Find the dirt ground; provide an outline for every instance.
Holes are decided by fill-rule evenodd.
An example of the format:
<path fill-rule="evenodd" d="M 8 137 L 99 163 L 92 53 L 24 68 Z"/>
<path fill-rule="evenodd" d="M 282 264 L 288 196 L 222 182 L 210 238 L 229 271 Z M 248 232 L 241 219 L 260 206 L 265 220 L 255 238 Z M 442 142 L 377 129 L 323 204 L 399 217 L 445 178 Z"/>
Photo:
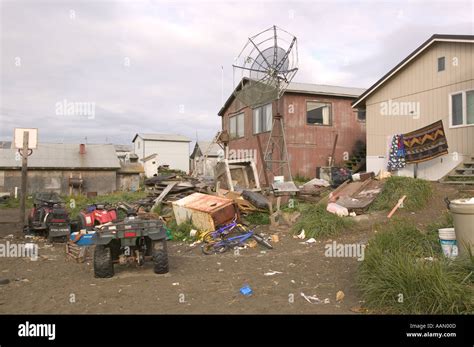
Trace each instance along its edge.
<path fill-rule="evenodd" d="M 261 228 L 260 232 L 279 235 L 280 242 L 274 244 L 274 250 L 268 250 L 258 247 L 241 250 L 239 256 L 232 253 L 204 256 L 199 247 L 192 248 L 189 244 L 178 242 L 169 242 L 170 273 L 163 275 L 154 275 L 151 263 L 140 267 L 133 265 L 118 265 L 113 279 L 95 279 L 91 262 L 79 264 L 66 259 L 64 244 L 39 241 L 39 258 L 36 262 L 26 258 L 0 258 L 0 278 L 10 278 L 10 284 L 0 285 L 0 313 L 270 313 L 323 314 L 351 314 L 360 313 L 360 297 L 355 285 L 355 274 L 359 261 L 355 258 L 325 257 L 325 245 L 334 241 L 341 243 L 366 243 L 383 224 L 385 213 L 376 213 L 358 222 L 350 229 L 333 238 L 321 239 L 312 244 L 301 244 L 301 240 L 293 238 L 288 230 Z M 446 195 L 452 198 L 459 196 L 458 188 L 435 184 L 435 195 L 431 203 L 423 210 L 415 213 L 402 209 L 397 212 L 397 216 L 411 219 L 419 225 L 425 225 L 437 220 L 446 209 L 443 199 Z M 26 242 L 14 222 L 19 214 L 17 209 L 0 209 L 0 243 Z M 302 293 L 309 296 L 315 295 L 322 301 L 329 298 L 329 303 L 310 303 L 302 297 Z M 239 293 L 239 289 L 246 284 L 250 285 L 254 295 L 247 297 Z M 336 302 L 337 291 L 343 291 L 345 295 L 341 302 Z M 271 276 L 263 275 L 271 271 L 282 272 Z"/>

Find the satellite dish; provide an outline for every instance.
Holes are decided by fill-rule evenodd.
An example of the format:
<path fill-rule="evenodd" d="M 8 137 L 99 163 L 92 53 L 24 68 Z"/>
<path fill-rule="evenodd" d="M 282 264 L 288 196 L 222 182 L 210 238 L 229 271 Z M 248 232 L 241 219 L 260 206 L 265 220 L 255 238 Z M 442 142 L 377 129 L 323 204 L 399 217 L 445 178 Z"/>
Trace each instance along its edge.
<path fill-rule="evenodd" d="M 280 98 L 298 70 L 297 38 L 281 28 L 274 26 L 262 32 L 249 38 L 247 43 L 242 50 L 233 65 L 234 71 L 234 82 L 237 77 L 239 86 L 235 86 L 234 96 L 248 106 L 253 106 L 269 102 Z"/>
<path fill-rule="evenodd" d="M 279 112 L 279 100 L 298 70 L 297 38 L 281 28 L 274 26 L 254 36 L 250 37 L 233 65 L 234 71 L 234 96 L 246 106 L 255 107 L 275 101 L 276 111 L 272 113 L 272 126 L 263 157 L 264 170 L 271 172 L 273 176 L 282 175 L 286 172 L 286 177 L 292 182 L 292 178 L 282 116 Z M 235 86 L 236 73 L 239 85 Z M 269 185 L 270 183 L 266 173 L 265 178 Z"/>

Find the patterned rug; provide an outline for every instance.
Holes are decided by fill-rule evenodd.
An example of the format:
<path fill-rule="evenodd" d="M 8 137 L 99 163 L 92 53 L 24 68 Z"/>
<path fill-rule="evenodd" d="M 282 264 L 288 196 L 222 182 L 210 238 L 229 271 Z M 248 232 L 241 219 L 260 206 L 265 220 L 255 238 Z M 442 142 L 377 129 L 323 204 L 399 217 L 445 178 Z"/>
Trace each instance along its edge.
<path fill-rule="evenodd" d="M 405 149 L 405 160 L 407 164 L 427 161 L 442 155 L 448 154 L 448 146 L 443 126 L 442 120 L 441 120 L 434 123 L 409 133 L 403 134 L 403 138 Z"/>

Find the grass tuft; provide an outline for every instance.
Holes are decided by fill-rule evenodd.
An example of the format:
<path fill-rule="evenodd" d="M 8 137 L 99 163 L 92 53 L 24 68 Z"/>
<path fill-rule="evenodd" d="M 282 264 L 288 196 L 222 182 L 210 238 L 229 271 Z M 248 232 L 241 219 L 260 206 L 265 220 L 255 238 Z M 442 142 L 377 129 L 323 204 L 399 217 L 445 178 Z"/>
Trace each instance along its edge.
<path fill-rule="evenodd" d="M 407 195 L 403 205 L 409 210 L 417 210 L 422 208 L 426 205 L 433 194 L 433 189 L 430 182 L 422 179 L 417 179 L 406 177 L 392 176 L 386 180 L 381 193 L 377 197 L 371 205 L 369 209 L 376 211 L 392 209 L 403 195 Z"/>
<path fill-rule="evenodd" d="M 299 208 L 301 213 L 301 216 L 293 226 L 292 231 L 295 233 L 299 233 L 303 228 L 307 237 L 320 237 L 333 236 L 338 234 L 343 230 L 347 229 L 353 222 L 350 218 L 340 217 L 326 211 L 326 207 L 322 204 L 300 204 Z"/>
<path fill-rule="evenodd" d="M 472 257 L 465 257 L 454 260 L 446 259 L 442 254 L 437 235 L 433 231 L 435 226 L 427 227 L 432 230 L 424 234 L 409 222 L 401 220 L 393 220 L 385 231 L 380 232 L 371 240 L 365 250 L 364 260 L 359 267 L 357 275 L 357 285 L 361 292 L 366 307 L 380 312 L 412 314 L 449 314 L 472 313 L 474 309 L 474 291 L 473 280 L 474 262 Z M 446 221 L 439 221 L 435 227 L 446 225 Z"/>

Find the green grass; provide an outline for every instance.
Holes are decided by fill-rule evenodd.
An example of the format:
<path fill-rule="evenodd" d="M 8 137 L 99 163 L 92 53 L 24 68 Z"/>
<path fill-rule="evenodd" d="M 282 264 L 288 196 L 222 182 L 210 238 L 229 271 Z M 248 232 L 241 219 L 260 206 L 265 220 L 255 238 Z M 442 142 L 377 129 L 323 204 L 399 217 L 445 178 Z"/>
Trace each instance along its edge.
<path fill-rule="evenodd" d="M 20 199 L 10 198 L 3 203 L 0 203 L 0 209 L 15 208 L 19 208 L 20 206 Z M 27 209 L 32 208 L 33 204 L 33 199 L 27 199 L 26 202 L 26 207 Z"/>
<path fill-rule="evenodd" d="M 311 179 L 298 173 L 293 178 L 293 182 L 294 182 L 296 186 L 302 185 L 307 182 L 311 180 Z"/>
<path fill-rule="evenodd" d="M 190 221 L 177 225 L 176 220 L 174 219 L 167 224 L 168 229 L 171 231 L 172 240 L 175 241 L 192 241 L 194 240 L 189 234 L 192 229 L 197 229 Z"/>
<path fill-rule="evenodd" d="M 371 205 L 369 209 L 376 211 L 392 209 L 403 195 L 407 195 L 404 203 L 404 207 L 409 210 L 417 210 L 422 208 L 426 205 L 433 194 L 433 189 L 430 182 L 422 179 L 417 179 L 406 177 L 393 176 L 387 179 L 383 187 L 382 191 L 377 197 Z"/>
<path fill-rule="evenodd" d="M 246 222 L 251 225 L 265 225 L 270 224 L 270 221 L 269 214 L 264 212 L 253 212 L 243 217 Z"/>
<path fill-rule="evenodd" d="M 292 229 L 293 233 L 299 233 L 303 228 L 307 237 L 322 237 L 333 236 L 348 228 L 352 225 L 353 221 L 349 218 L 341 217 L 326 211 L 326 207 L 322 204 L 300 204 L 299 208 L 301 215 L 297 222 L 293 225 Z"/>
<path fill-rule="evenodd" d="M 357 275 L 357 284 L 367 308 L 380 312 L 410 314 L 449 314 L 472 313 L 474 309 L 474 288 L 473 283 L 474 257 L 466 257 L 453 260 L 446 259 L 442 254 L 437 235 L 433 231 L 435 227 L 447 225 L 444 215 L 442 220 L 428 227 L 428 232 L 424 233 L 419 230 L 410 221 L 394 220 L 371 240 L 365 250 L 364 260 L 359 267 Z M 427 257 L 433 257 L 433 260 L 426 260 Z"/>

